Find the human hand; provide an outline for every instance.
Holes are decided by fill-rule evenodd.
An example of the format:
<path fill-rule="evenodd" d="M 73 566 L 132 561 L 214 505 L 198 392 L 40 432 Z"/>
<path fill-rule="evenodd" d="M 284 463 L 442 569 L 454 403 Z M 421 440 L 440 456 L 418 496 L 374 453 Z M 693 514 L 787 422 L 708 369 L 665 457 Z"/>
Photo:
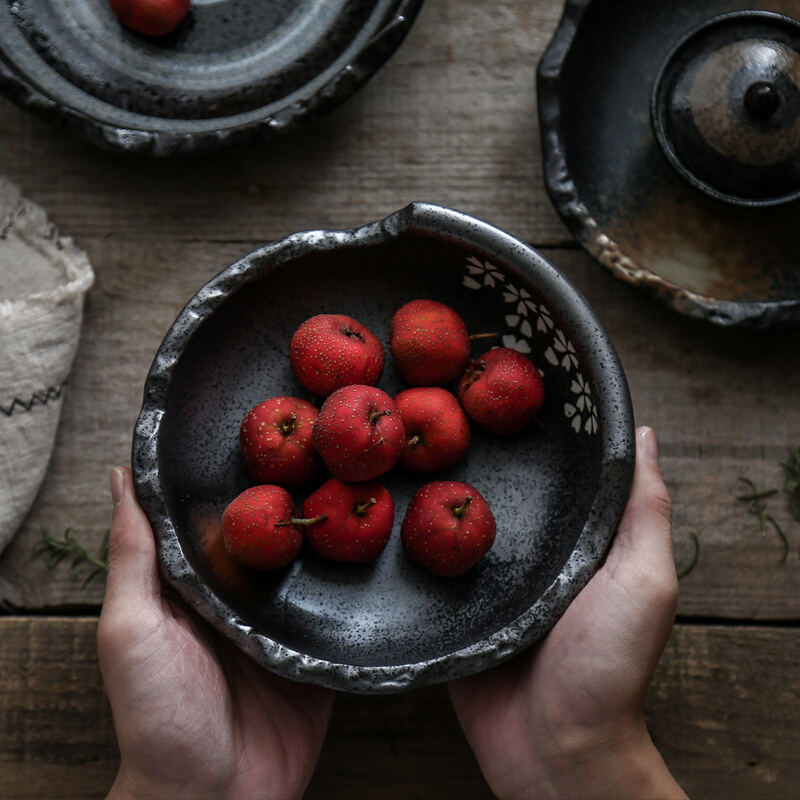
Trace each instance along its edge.
<path fill-rule="evenodd" d="M 685 798 L 654 746 L 646 728 L 643 709 L 645 694 L 672 629 L 679 590 L 672 549 L 671 504 L 658 467 L 656 439 L 650 428 L 638 428 L 636 439 L 636 466 L 631 493 L 606 561 L 540 644 L 487 672 L 455 681 L 448 685 L 454 708 L 489 786 L 499 798 L 546 798 L 635 800 Z"/>
<path fill-rule="evenodd" d="M 301 797 L 310 779 L 322 745 L 333 702 L 333 691 L 301 684 L 270 674 L 190 612 L 186 606 L 162 590 L 152 529 L 135 498 L 130 469 L 116 468 L 112 474 L 113 518 L 110 536 L 110 559 L 106 595 L 98 630 L 98 650 L 100 666 L 111 705 L 121 756 L 121 767 L 108 798 L 145 798 L 149 800 L 268 798 L 284 799 Z"/>

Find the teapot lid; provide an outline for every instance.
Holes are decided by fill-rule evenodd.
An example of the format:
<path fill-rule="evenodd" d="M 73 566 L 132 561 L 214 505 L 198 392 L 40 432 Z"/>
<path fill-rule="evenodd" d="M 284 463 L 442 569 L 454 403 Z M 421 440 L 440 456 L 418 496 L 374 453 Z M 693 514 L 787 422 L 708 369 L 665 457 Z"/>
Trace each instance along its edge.
<path fill-rule="evenodd" d="M 723 14 L 712 18 L 690 31 L 668 52 L 654 82 L 651 98 L 651 122 L 656 139 L 668 161 L 685 180 L 710 196 L 735 205 L 754 206 L 776 205 L 800 197 L 800 22 L 773 12 L 751 10 Z"/>

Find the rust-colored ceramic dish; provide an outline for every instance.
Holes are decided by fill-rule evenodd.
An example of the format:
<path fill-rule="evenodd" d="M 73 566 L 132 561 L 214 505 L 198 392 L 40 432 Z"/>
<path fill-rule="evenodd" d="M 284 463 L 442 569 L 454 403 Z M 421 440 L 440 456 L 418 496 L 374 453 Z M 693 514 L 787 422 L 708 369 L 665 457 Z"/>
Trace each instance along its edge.
<path fill-rule="evenodd" d="M 724 0 L 630 3 L 623 0 L 567 0 L 561 23 L 538 67 L 538 96 L 546 186 L 555 207 L 580 244 L 618 279 L 643 289 L 677 312 L 721 325 L 765 328 L 800 325 L 800 249 L 797 244 L 800 178 L 800 59 L 796 32 L 800 1 L 772 0 L 749 4 Z M 700 85 L 713 89 L 709 100 L 698 101 Z M 746 161 L 761 158 L 755 169 Z"/>

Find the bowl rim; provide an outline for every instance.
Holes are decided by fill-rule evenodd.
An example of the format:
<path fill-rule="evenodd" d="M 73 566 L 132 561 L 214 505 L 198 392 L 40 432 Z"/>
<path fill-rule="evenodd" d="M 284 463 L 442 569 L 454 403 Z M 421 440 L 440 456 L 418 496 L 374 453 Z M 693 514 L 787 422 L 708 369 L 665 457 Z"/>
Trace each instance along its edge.
<path fill-rule="evenodd" d="M 397 692 L 473 674 L 509 658 L 540 639 L 549 630 L 599 567 L 616 531 L 632 481 L 635 456 L 633 412 L 628 385 L 614 347 L 585 298 L 563 274 L 531 246 L 488 223 L 458 211 L 431 203 L 415 202 L 374 223 L 347 230 L 310 230 L 293 234 L 258 248 L 221 271 L 189 300 L 165 336 L 145 380 L 143 402 L 133 435 L 132 466 L 137 497 L 154 529 L 162 575 L 194 609 L 264 667 L 282 676 L 344 691 L 376 694 Z M 293 650 L 252 629 L 204 584 L 182 551 L 174 525 L 169 517 L 160 480 L 158 438 L 172 375 L 182 349 L 214 310 L 226 301 L 228 293 L 262 277 L 286 261 L 314 251 L 385 242 L 405 234 L 432 236 L 495 255 L 496 259 L 536 276 L 536 285 L 545 299 L 557 296 L 564 315 L 564 327 L 571 335 L 600 409 L 601 468 L 596 495 L 574 549 L 558 575 L 528 610 L 487 638 L 451 653 L 415 663 L 378 666 L 354 665 L 317 658 Z"/>

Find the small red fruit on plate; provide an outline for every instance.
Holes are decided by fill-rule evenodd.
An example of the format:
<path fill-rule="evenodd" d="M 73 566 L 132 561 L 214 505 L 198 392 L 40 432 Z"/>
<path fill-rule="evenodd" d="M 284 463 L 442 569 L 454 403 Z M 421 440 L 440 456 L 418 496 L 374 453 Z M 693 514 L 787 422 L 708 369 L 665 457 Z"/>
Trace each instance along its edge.
<path fill-rule="evenodd" d="M 297 330 L 290 341 L 289 358 L 295 374 L 305 388 L 317 396 L 326 397 L 339 388 L 352 384 L 375 385 L 381 376 L 385 361 L 385 351 L 381 342 L 370 330 L 349 316 L 337 314 L 320 314 L 307 319 Z"/>
<path fill-rule="evenodd" d="M 239 435 L 241 448 L 246 465 L 252 476 L 261 484 L 275 484 L 290 488 L 299 487 L 311 481 L 322 468 L 322 462 L 313 445 L 312 430 L 318 415 L 318 409 L 310 403 L 302 399 L 289 396 L 277 396 L 264 401 L 249 411 L 242 422 Z"/>
<path fill-rule="evenodd" d="M 514 349 L 500 347 L 490 350 L 471 362 L 458 385 L 458 397 L 469 419 L 482 428 L 490 432 L 503 435 L 511 435 L 520 432 L 532 421 L 544 402 L 545 392 L 541 375 L 529 358 Z"/>
<path fill-rule="evenodd" d="M 405 442 L 404 429 L 399 412 L 392 399 L 386 392 L 373 386 L 351 385 L 336 390 L 324 401 L 312 432 L 314 446 L 333 476 L 348 482 L 358 482 L 372 480 L 392 468 L 398 461 Z"/>
<path fill-rule="evenodd" d="M 123 25 L 137 32 L 148 36 L 159 37 L 166 35 L 175 29 L 187 14 L 190 4 L 190 0 L 109 0 L 109 4 L 112 10 Z"/>
<path fill-rule="evenodd" d="M 291 496 L 285 488 L 272 485 L 261 485 L 245 490 L 228 505 L 222 516 L 224 547 L 232 559 L 241 566 L 259 570 L 271 570 L 285 566 L 299 554 L 303 540 L 301 530 L 295 522 L 298 514 Z"/>
<path fill-rule="evenodd" d="M 408 470 L 421 473 L 429 473 L 448 469 L 460 461 L 469 448 L 471 432 L 468 420 L 456 397 L 451 392 L 439 387 L 413 387 L 399 392 L 394 399 L 402 420 L 405 431 L 405 444 L 399 463 Z"/>
<path fill-rule="evenodd" d="M 302 508 L 303 516 L 307 522 L 306 539 L 318 554 L 329 559 L 346 562 L 369 562 L 375 560 L 385 548 L 389 540 L 394 520 L 394 502 L 388 490 L 378 482 L 347 483 L 332 477 L 305 499 Z"/>
<path fill-rule="evenodd" d="M 408 505 L 401 528 L 401 540 L 408 555 L 426 569 L 437 576 L 454 577 L 462 575 L 477 563 L 492 547 L 496 534 L 496 520 L 485 498 L 469 483 L 450 481 L 437 481 L 425 485 L 416 491 Z"/>
<path fill-rule="evenodd" d="M 406 304 L 396 311 L 390 323 L 390 348 L 397 372 L 406 382 L 415 386 L 443 386 L 458 378 L 463 372 L 470 360 L 470 339 L 465 322 L 455 310 L 440 302 L 427 299 L 417 299 Z"/>

